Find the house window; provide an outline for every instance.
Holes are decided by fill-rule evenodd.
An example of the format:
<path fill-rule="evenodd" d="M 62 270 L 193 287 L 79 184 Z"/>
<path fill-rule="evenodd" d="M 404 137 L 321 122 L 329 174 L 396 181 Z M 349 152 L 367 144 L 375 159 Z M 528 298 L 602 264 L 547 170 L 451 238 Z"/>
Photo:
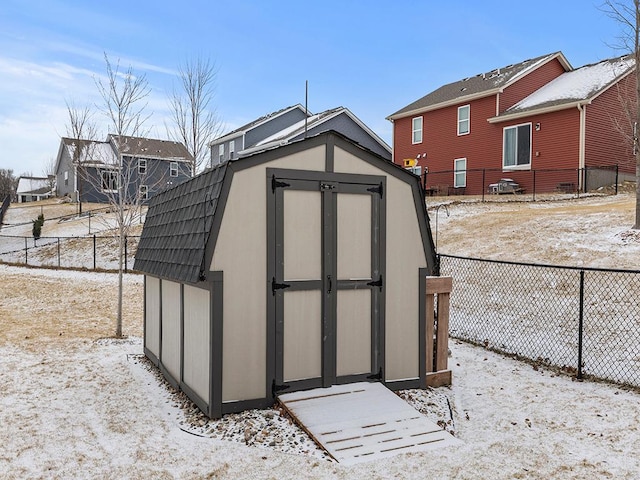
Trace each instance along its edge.
<path fill-rule="evenodd" d="M 139 192 L 141 201 L 142 199 L 143 201 L 148 199 L 148 186 L 146 185 L 140 185 Z"/>
<path fill-rule="evenodd" d="M 170 162 L 170 176 L 173 177 L 177 177 L 178 175 L 178 162 Z"/>
<path fill-rule="evenodd" d="M 68 186 L 69 178 L 69 173 L 70 172 L 66 171 L 64 173 L 64 182 L 65 186 Z"/>
<path fill-rule="evenodd" d="M 232 159 L 234 158 L 235 146 L 235 141 L 233 140 L 232 139 L 229 143 L 229 158 Z"/>
<path fill-rule="evenodd" d="M 113 170 L 101 170 L 102 191 L 108 193 L 114 193 L 118 191 L 118 172 Z"/>
<path fill-rule="evenodd" d="M 470 105 L 466 105 L 458 108 L 457 133 L 459 136 L 468 134 L 470 130 Z"/>
<path fill-rule="evenodd" d="M 222 163 L 224 159 L 224 144 L 220 144 L 222 145 L 219 145 L 219 163 Z"/>
<path fill-rule="evenodd" d="M 466 181 L 467 159 L 465 158 L 454 159 L 454 188 L 466 187 Z"/>
<path fill-rule="evenodd" d="M 412 119 L 412 144 L 422 143 L 423 129 L 423 117 L 416 117 Z"/>
<path fill-rule="evenodd" d="M 504 128 L 503 159 L 503 168 L 508 169 L 528 169 L 531 165 L 531 123 Z"/>
<path fill-rule="evenodd" d="M 139 175 L 143 175 L 146 174 L 147 170 L 147 159 L 142 159 L 142 158 L 138 160 L 138 171 Z"/>

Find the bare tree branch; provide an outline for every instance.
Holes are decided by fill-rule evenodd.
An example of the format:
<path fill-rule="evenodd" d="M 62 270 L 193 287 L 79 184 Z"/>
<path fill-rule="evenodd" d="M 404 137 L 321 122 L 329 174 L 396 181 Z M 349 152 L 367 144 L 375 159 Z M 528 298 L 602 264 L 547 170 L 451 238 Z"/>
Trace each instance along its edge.
<path fill-rule="evenodd" d="M 95 158 L 95 167 L 92 183 L 98 191 L 102 191 L 115 213 L 118 242 L 118 295 L 117 318 L 115 337 L 122 337 L 122 308 L 125 241 L 134 223 L 141 218 L 143 202 L 146 196 L 138 184 L 142 181 L 139 174 L 138 163 L 128 152 L 135 151 L 136 146 L 128 143 L 135 140 L 130 137 L 144 137 L 143 125 L 151 117 L 145 111 L 147 104 L 146 100 L 151 91 L 145 75 L 136 76 L 131 66 L 120 72 L 119 60 L 114 67 L 105 52 L 106 81 L 96 78 L 95 82 L 103 101 L 98 107 L 107 118 L 110 130 L 109 141 L 114 144 L 115 156 L 108 149 L 101 153 L 103 158 Z"/>
<path fill-rule="evenodd" d="M 640 62 L 640 0 L 606 0 L 600 8 L 609 16 L 621 25 L 622 32 L 619 38 L 622 44 L 626 46 L 628 52 L 633 52 L 635 64 L 635 87 L 625 109 L 631 124 L 626 130 L 633 132 L 631 139 L 635 156 L 636 174 L 636 205 L 634 229 L 640 229 L 640 145 L 639 141 L 640 119 L 640 75 L 638 75 L 638 66 Z M 618 128 L 624 130 L 623 126 L 619 125 Z"/>
<path fill-rule="evenodd" d="M 192 175 L 201 170 L 206 163 L 208 154 L 208 143 L 220 132 L 220 122 L 212 103 L 215 97 L 215 83 L 217 72 L 215 66 L 208 59 L 199 58 L 188 60 L 179 67 L 179 88 L 174 88 L 169 97 L 169 104 L 172 115 L 172 126 L 167 128 L 168 135 L 172 140 L 183 143 L 193 158 Z"/>
<path fill-rule="evenodd" d="M 97 139 L 97 126 L 93 119 L 94 112 L 87 106 L 80 107 L 73 100 L 65 100 L 68 116 L 68 124 L 66 125 L 67 137 L 75 141 L 72 153 L 72 162 L 75 167 L 76 175 L 81 179 L 86 179 L 85 164 L 92 156 L 93 140 Z M 82 181 L 77 181 L 78 195 L 78 213 L 82 215 L 82 207 L 83 185 Z"/>

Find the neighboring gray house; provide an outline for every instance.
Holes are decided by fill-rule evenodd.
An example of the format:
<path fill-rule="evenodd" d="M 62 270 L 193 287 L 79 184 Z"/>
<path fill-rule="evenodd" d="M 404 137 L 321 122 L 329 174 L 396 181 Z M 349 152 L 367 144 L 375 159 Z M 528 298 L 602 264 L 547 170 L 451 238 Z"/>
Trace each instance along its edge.
<path fill-rule="evenodd" d="M 52 190 L 53 183 L 52 179 L 45 177 L 34 177 L 23 176 L 19 177 L 16 191 L 16 195 L 19 203 L 42 200 L 50 197 L 54 194 Z"/>
<path fill-rule="evenodd" d="M 242 157 L 332 130 L 339 132 L 365 148 L 391 161 L 392 155 L 391 148 L 381 138 L 345 107 L 339 107 L 316 114 L 308 113 L 304 107 L 298 104 L 264 116 L 216 139 L 210 143 L 211 153 L 211 167 L 229 160 Z"/>
<path fill-rule="evenodd" d="M 126 181 L 128 185 L 127 196 L 131 198 L 138 192 L 146 200 L 165 188 L 178 184 L 191 177 L 191 156 L 182 143 L 172 141 L 144 138 L 109 135 L 106 141 L 79 140 L 62 137 L 58 153 L 55 171 L 58 196 L 68 196 L 74 201 L 106 203 L 110 194 L 117 192 L 120 181 Z"/>

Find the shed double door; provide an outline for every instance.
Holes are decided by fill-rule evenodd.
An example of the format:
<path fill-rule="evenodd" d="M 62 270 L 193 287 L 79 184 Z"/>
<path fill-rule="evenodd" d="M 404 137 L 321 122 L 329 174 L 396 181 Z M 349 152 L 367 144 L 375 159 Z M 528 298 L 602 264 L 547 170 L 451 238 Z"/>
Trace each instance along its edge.
<path fill-rule="evenodd" d="M 309 172 L 306 179 L 272 177 L 272 184 L 275 201 L 275 271 L 271 281 L 271 293 L 274 297 L 276 348 L 274 393 L 317 387 L 381 377 L 383 331 L 381 313 L 384 286 L 380 253 L 382 245 L 383 180 L 379 177 L 352 175 L 325 174 L 319 178 Z"/>

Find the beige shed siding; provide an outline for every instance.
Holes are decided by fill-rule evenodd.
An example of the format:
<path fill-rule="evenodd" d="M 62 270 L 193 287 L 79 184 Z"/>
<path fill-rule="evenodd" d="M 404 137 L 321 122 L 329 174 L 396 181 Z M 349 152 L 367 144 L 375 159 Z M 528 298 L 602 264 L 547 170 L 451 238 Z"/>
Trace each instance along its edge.
<path fill-rule="evenodd" d="M 162 354 L 161 361 L 163 365 L 176 381 L 180 381 L 180 343 L 181 339 L 180 330 L 180 316 L 181 312 L 180 295 L 180 284 L 163 279 L 162 284 Z"/>
<path fill-rule="evenodd" d="M 222 402 L 262 398 L 268 394 L 265 390 L 266 326 L 266 294 L 267 290 L 266 269 L 266 171 L 267 167 L 323 171 L 325 164 L 325 145 L 246 169 L 235 173 L 222 220 L 210 270 L 224 272 L 223 312 L 223 373 Z"/>
<path fill-rule="evenodd" d="M 419 378 L 419 346 L 418 341 L 419 299 L 418 268 L 427 267 L 411 186 L 390 175 L 387 178 L 386 193 L 386 259 L 385 300 L 386 304 L 385 315 L 386 329 L 385 355 L 386 359 L 385 380 L 389 381 Z M 360 174 L 385 175 L 383 171 L 336 147 L 334 158 L 334 168 L 336 172 Z"/>
<path fill-rule="evenodd" d="M 145 276 L 145 347 L 158 358 L 160 350 L 160 279 L 149 276 Z"/>
<path fill-rule="evenodd" d="M 210 292 L 206 290 L 186 285 L 184 285 L 184 353 L 183 380 L 200 398 L 209 404 L 209 383 L 210 379 L 209 364 L 210 332 Z"/>

